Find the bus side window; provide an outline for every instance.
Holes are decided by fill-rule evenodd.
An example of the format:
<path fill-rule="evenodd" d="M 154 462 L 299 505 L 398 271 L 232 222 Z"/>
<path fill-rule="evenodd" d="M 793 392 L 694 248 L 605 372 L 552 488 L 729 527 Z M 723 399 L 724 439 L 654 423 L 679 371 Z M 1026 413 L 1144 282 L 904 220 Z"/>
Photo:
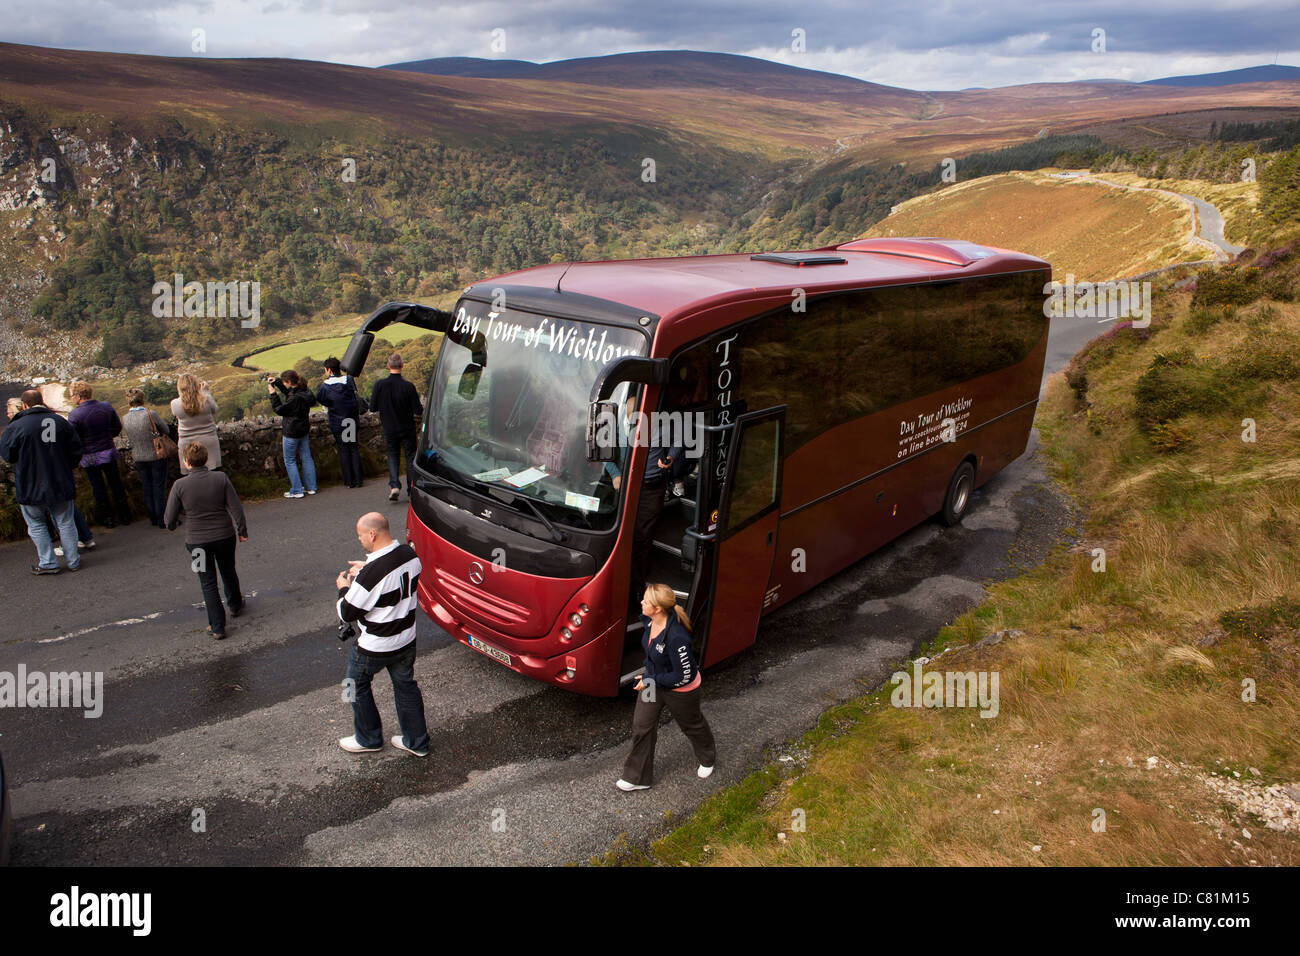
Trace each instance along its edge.
<path fill-rule="evenodd" d="M 740 437 L 726 524 L 729 531 L 741 526 L 776 502 L 778 493 L 777 482 L 780 453 L 780 418 L 769 418 L 748 426 Z"/>

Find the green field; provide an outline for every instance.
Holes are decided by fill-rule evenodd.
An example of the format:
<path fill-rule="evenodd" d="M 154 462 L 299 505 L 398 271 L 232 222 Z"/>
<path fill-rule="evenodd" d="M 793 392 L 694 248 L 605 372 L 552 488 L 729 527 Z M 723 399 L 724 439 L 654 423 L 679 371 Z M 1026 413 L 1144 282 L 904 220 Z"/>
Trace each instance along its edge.
<path fill-rule="evenodd" d="M 247 369 L 278 371 L 294 367 L 302 358 L 311 358 L 321 361 L 331 356 L 342 357 L 350 340 L 350 335 L 333 336 L 284 345 L 248 356 L 243 363 Z M 398 344 L 430 333 L 425 330 L 399 323 L 384 330 L 379 337 L 393 344 Z"/>

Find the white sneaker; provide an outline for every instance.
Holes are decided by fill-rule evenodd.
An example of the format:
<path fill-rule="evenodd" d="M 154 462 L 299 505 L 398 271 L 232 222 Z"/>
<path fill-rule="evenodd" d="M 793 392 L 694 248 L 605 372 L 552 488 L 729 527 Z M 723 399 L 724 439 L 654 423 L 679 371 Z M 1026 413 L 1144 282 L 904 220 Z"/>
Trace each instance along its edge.
<path fill-rule="evenodd" d="M 341 749 L 350 753 L 355 753 L 376 752 L 381 750 L 381 747 L 365 747 L 359 744 L 354 735 L 349 737 L 341 738 L 338 743 Z"/>
<path fill-rule="evenodd" d="M 54 552 L 57 557 L 63 557 L 64 553 L 63 548 L 59 545 L 54 546 Z"/>
<path fill-rule="evenodd" d="M 289 492 L 285 492 L 284 497 L 288 499 L 299 499 L 304 497 L 304 494 L 301 492 L 297 493 Z"/>
<path fill-rule="evenodd" d="M 412 754 L 418 757 L 424 757 L 428 756 L 428 751 L 420 752 L 406 746 L 404 743 L 401 735 L 394 735 L 391 739 L 392 744 L 397 748 Z"/>
<path fill-rule="evenodd" d="M 305 493 L 310 496 L 318 494 L 316 490 L 309 490 Z"/>
<path fill-rule="evenodd" d="M 708 766 L 700 765 L 697 770 L 697 776 L 702 779 L 707 778 L 713 773 L 714 767 L 712 766 Z"/>
<path fill-rule="evenodd" d="M 644 785 L 632 784 L 625 780 L 620 778 L 616 783 L 617 788 L 623 791 L 628 792 L 649 789 L 649 785 Z"/>

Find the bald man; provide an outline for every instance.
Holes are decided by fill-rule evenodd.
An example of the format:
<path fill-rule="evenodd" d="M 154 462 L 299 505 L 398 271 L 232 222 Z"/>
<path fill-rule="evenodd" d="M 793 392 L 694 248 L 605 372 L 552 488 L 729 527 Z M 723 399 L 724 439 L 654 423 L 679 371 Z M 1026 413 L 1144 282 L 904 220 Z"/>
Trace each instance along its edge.
<path fill-rule="evenodd" d="M 366 561 L 349 561 L 350 568 L 335 579 L 339 592 L 337 611 L 341 622 L 354 623 L 361 629 L 349 660 L 346 679 L 353 692 L 354 736 L 339 739 L 339 746 L 350 754 L 381 751 L 383 743 L 381 720 L 372 696 L 372 677 L 386 668 L 393 685 L 399 725 L 402 733 L 391 738 L 393 746 L 419 757 L 427 756 L 429 743 L 421 692 L 415 679 L 417 592 L 421 564 L 412 547 L 393 540 L 387 518 L 376 511 L 363 515 L 356 523 L 356 535 L 367 555 Z"/>

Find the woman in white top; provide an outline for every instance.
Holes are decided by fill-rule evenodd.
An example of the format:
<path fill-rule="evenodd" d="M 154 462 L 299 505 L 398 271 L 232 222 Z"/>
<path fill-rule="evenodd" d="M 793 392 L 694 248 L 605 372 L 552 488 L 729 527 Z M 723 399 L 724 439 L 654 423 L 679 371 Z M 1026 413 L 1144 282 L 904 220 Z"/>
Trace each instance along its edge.
<path fill-rule="evenodd" d="M 220 445 L 216 427 L 215 416 L 219 408 L 212 396 L 207 381 L 201 382 L 192 373 L 182 373 L 177 382 L 178 398 L 171 401 L 171 411 L 178 424 L 178 455 L 182 474 L 188 474 L 189 470 L 185 461 L 185 447 L 196 442 L 202 443 L 208 451 L 207 469 L 215 470 L 221 467 Z"/>

